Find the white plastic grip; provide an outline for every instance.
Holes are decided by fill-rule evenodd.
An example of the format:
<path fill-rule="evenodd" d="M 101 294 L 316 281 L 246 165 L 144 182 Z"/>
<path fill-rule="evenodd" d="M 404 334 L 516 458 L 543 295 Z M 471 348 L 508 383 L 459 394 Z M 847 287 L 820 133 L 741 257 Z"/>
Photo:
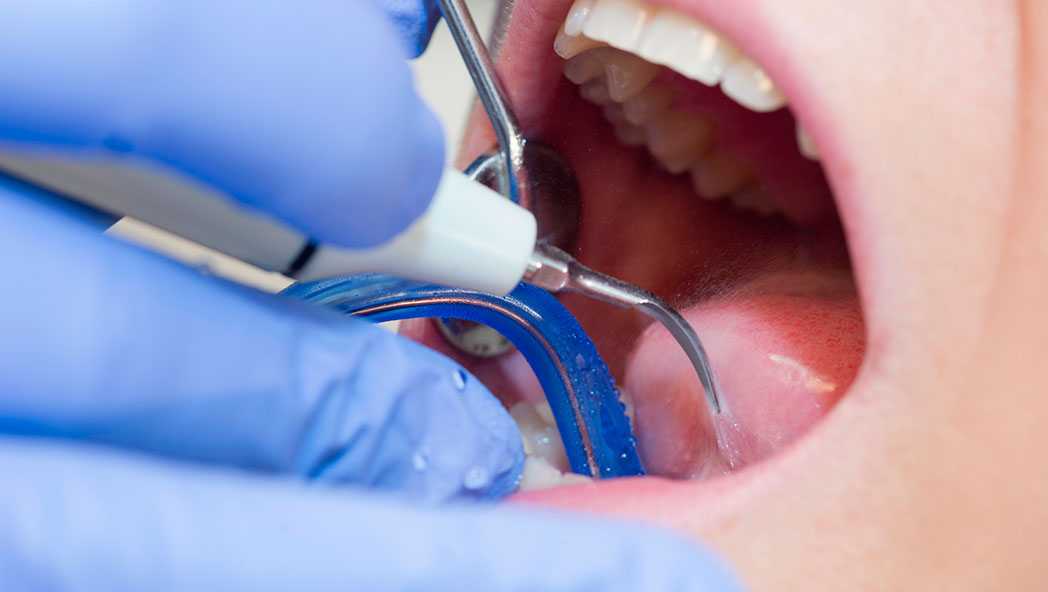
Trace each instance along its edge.
<path fill-rule="evenodd" d="M 380 272 L 410 279 L 501 295 L 511 292 L 523 277 L 536 244 L 537 224 L 532 213 L 453 169 L 447 169 L 429 209 L 409 228 L 381 247 L 359 250 L 322 245 L 309 263 L 297 276 L 302 279 L 313 279 L 366 272 Z"/>

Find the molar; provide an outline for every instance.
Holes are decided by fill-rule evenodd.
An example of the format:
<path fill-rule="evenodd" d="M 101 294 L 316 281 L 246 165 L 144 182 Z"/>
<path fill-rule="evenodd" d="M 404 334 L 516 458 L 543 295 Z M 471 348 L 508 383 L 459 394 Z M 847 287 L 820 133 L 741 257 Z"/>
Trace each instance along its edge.
<path fill-rule="evenodd" d="M 671 173 L 681 173 L 686 171 L 711 147 L 713 140 L 713 127 L 711 121 L 704 116 L 674 111 L 669 111 L 649 122 L 646 126 L 648 147 L 653 156 Z"/>
<path fill-rule="evenodd" d="M 725 197 L 740 190 L 755 178 L 750 166 L 742 160 L 721 150 L 716 150 L 693 167 L 691 171 L 693 186 L 697 194 L 711 200 Z"/>
<path fill-rule="evenodd" d="M 671 89 L 654 83 L 638 94 L 624 102 L 623 107 L 625 118 L 634 125 L 642 125 L 668 110 L 674 99 L 674 95 Z"/>
<path fill-rule="evenodd" d="M 613 100 L 606 82 L 603 78 L 597 78 L 585 84 L 580 87 L 580 95 L 586 100 L 594 104 L 602 106 L 612 104 Z"/>
<path fill-rule="evenodd" d="M 659 67 L 636 56 L 622 51 L 613 51 L 605 55 L 605 73 L 611 98 L 617 102 L 621 103 L 635 96 L 649 86 L 658 73 Z"/>

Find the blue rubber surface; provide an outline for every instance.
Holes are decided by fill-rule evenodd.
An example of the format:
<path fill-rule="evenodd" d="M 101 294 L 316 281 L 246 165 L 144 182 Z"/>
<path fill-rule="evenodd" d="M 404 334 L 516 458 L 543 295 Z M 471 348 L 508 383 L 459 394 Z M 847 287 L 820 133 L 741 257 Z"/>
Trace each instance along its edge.
<path fill-rule="evenodd" d="M 636 441 L 613 379 L 593 344 L 575 318 L 551 294 L 523 283 L 507 296 L 503 297 L 402 280 L 383 275 L 364 275 L 348 278 L 297 284 L 284 291 L 287 295 L 324 305 L 377 322 L 429 317 L 455 318 L 482 323 L 499 331 L 520 350 L 534 371 L 550 402 L 573 472 L 603 478 L 643 475 L 644 470 L 636 448 Z"/>

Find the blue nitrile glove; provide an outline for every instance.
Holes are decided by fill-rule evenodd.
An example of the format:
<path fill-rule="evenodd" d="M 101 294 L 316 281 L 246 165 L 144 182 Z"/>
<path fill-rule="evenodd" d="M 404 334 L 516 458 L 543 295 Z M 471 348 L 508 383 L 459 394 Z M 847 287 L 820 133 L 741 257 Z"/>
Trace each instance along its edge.
<path fill-rule="evenodd" d="M 427 47 L 436 26 L 441 17 L 441 13 L 434 0 L 376 0 L 383 8 L 390 17 L 400 34 L 406 48 L 411 57 L 417 57 L 423 53 Z"/>
<path fill-rule="evenodd" d="M 206 277 L 156 256 L 101 236 L 73 217 L 0 185 L 0 268 L 7 278 L 0 300 L 0 590 L 462 589 L 515 590 L 718 590 L 731 585 L 703 553 L 686 541 L 640 528 L 469 505 L 436 509 L 436 502 L 500 497 L 512 487 L 521 469 L 521 442 L 506 413 L 482 386 L 447 359 L 371 326 Z M 315 0 L 307 2 L 210 1 L 38 0 L 8 7 L 0 46 L 0 138 L 40 146 L 122 150 L 165 162 L 325 240 L 350 245 L 372 245 L 396 233 L 425 208 L 442 166 L 440 132 L 414 93 L 396 34 L 371 3 L 357 0 Z"/>

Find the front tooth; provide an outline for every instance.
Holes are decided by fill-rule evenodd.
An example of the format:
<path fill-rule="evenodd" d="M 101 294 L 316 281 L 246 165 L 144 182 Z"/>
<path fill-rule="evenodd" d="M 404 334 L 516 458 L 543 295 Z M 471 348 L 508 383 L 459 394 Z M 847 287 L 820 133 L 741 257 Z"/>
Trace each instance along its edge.
<path fill-rule="evenodd" d="M 595 0 L 577 0 L 572 7 L 564 23 L 564 29 L 566 34 L 573 37 L 580 36 L 591 13 Z"/>
<path fill-rule="evenodd" d="M 649 86 L 660 70 L 657 66 L 627 52 L 617 51 L 607 55 L 605 59 L 605 72 L 611 98 L 615 101 L 621 103 L 635 96 Z"/>
<path fill-rule="evenodd" d="M 760 112 L 768 112 L 777 110 L 786 104 L 786 100 L 775 84 L 760 67 L 750 59 L 743 57 L 738 57 L 726 68 L 721 86 L 723 92 L 740 104 L 752 110 Z"/>
<path fill-rule="evenodd" d="M 804 128 L 798 124 L 796 129 L 797 135 L 797 139 L 799 150 L 806 158 L 817 161 L 820 160 L 820 155 L 818 149 L 813 140 Z"/>
<path fill-rule="evenodd" d="M 713 86 L 718 83 L 737 52 L 732 46 L 719 35 L 689 17 L 672 10 L 662 10 L 657 13 L 646 26 L 637 50 L 638 54 L 649 61 L 664 65 L 691 79 Z"/>
<path fill-rule="evenodd" d="M 650 121 L 667 110 L 673 102 L 674 96 L 672 90 L 657 84 L 648 87 L 640 93 L 626 101 L 623 105 L 624 115 L 629 122 L 635 125 L 642 125 Z"/>
<path fill-rule="evenodd" d="M 554 51 L 563 59 L 568 60 L 589 50 L 604 46 L 602 42 L 591 39 L 583 35 L 575 36 L 568 35 L 563 28 L 558 33 L 554 45 Z"/>
<path fill-rule="evenodd" d="M 611 45 L 627 51 L 632 51 L 636 49 L 650 14 L 649 8 L 639 0 L 596 0 L 589 13 L 582 31 L 588 37 L 604 41 Z"/>
<path fill-rule="evenodd" d="M 727 196 L 740 190 L 754 178 L 752 170 L 745 162 L 722 151 L 716 151 L 697 164 L 692 170 L 693 185 L 697 194 L 704 198 L 712 200 Z"/>

